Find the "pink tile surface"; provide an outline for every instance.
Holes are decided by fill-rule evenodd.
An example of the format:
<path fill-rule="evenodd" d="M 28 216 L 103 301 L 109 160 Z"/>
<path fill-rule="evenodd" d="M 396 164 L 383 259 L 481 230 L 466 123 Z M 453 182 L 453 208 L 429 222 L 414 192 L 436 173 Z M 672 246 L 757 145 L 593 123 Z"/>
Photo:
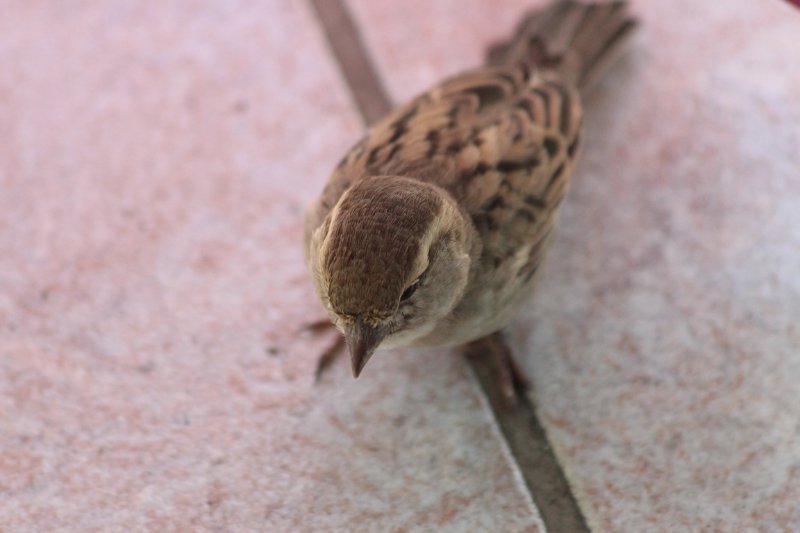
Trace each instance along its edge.
<path fill-rule="evenodd" d="M 306 4 L 295 2 L 165 2 L 157 5 L 131 1 L 62 3 L 5 2 L 0 24 L 0 349 L 0 531 L 350 531 L 354 530 L 541 531 L 541 524 L 463 361 L 443 352 L 377 356 L 361 380 L 353 382 L 346 365 L 335 366 L 319 388 L 311 384 L 316 357 L 330 339 L 297 335 L 299 325 L 322 316 L 301 260 L 302 211 L 344 149 L 359 134 L 360 124 Z"/>
<path fill-rule="evenodd" d="M 386 88 L 394 101 L 399 102 L 414 96 L 443 77 L 482 64 L 486 47 L 498 40 L 506 38 L 526 11 L 545 2 L 534 0 L 441 0 L 434 2 L 415 0 L 397 2 L 362 0 L 349 0 L 353 15 L 359 24 L 377 69 L 383 72 Z"/>
<path fill-rule="evenodd" d="M 535 382 L 535 396 L 550 435 L 592 527 L 598 531 L 800 531 L 800 277 L 800 182 L 797 178 L 800 112 L 800 12 L 785 2 L 681 2 L 633 2 L 644 23 L 633 53 L 589 99 L 585 152 L 539 292 L 512 328 L 512 338 Z M 445 74 L 477 62 L 486 43 L 508 30 L 526 2 L 438 2 L 431 17 L 421 2 L 394 4 L 354 0 L 355 9 L 393 95 L 410 96 Z"/>

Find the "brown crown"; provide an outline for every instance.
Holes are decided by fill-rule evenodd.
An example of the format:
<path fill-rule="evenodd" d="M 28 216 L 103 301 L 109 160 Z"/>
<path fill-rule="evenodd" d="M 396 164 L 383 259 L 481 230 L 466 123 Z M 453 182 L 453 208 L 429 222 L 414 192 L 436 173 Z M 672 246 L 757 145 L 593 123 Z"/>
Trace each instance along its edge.
<path fill-rule="evenodd" d="M 392 177 L 371 177 L 359 182 L 342 198 L 330 231 L 323 265 L 329 281 L 328 293 L 331 305 L 339 315 L 358 316 L 374 321 L 385 319 L 394 312 L 400 295 L 404 289 L 418 254 L 421 240 L 429 226 L 442 207 L 442 200 L 430 186 L 408 178 Z"/>

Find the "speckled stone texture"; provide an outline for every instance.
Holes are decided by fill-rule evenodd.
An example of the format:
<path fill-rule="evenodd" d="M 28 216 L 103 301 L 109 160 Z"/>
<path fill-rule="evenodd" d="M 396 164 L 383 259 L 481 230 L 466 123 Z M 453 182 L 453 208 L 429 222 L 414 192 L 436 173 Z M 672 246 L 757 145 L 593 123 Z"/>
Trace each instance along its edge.
<path fill-rule="evenodd" d="M 316 358 L 332 337 L 297 334 L 301 324 L 323 317 L 303 264 L 301 245 L 303 207 L 318 193 L 330 168 L 360 132 L 360 122 L 307 4 L 298 1 L 145 2 L 129 1 L 42 2 L 4 1 L 0 18 L 0 338 L 0 528 L 3 532 L 266 531 L 544 531 L 477 387 L 460 358 L 447 352 L 398 353 L 376 355 L 360 381 L 352 381 L 347 363 L 335 366 L 318 387 L 312 385 Z"/>
<path fill-rule="evenodd" d="M 566 202 L 559 232 L 537 295 L 511 329 L 513 343 L 534 380 L 536 403 L 590 524 L 597 531 L 800 531 L 800 181 L 798 177 L 800 138 L 800 11 L 781 1 L 681 2 L 633 2 L 643 24 L 632 53 L 588 99 L 584 158 Z M 414 17 L 428 2 L 384 3 L 355 0 L 357 16 L 393 96 L 411 96 L 441 76 L 477 62 L 485 46 L 508 30 L 529 2 L 437 1 L 435 17 Z M 426 35 L 429 39 L 405 40 L 404 35 Z"/>

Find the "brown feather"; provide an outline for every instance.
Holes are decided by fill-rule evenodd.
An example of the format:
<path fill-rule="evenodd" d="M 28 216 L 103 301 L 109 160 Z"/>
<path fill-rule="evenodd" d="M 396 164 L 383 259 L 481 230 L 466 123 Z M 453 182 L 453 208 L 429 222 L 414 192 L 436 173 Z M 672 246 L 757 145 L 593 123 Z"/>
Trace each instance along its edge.
<path fill-rule="evenodd" d="M 438 214 L 442 206 L 441 199 L 428 187 L 424 187 L 407 178 L 385 179 L 379 176 L 358 181 L 339 203 L 322 259 L 325 271 L 329 273 L 328 294 L 332 308 L 340 315 L 349 317 L 360 316 L 373 321 L 385 319 L 395 310 L 399 296 L 410 280 L 406 279 L 419 253 L 420 241 L 431 222 Z"/>

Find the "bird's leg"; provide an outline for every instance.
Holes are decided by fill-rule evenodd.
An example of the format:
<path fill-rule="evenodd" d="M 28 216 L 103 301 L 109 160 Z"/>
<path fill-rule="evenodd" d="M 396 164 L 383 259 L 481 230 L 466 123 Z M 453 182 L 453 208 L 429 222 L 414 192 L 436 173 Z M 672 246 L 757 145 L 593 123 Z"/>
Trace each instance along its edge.
<path fill-rule="evenodd" d="M 503 397 L 508 401 L 514 401 L 517 394 L 524 394 L 530 387 L 530 383 L 523 370 L 518 364 L 500 333 L 496 332 L 473 342 L 467 345 L 467 355 L 471 357 L 488 355 L 491 359 L 495 368 L 495 377 L 499 389 Z"/>
<path fill-rule="evenodd" d="M 313 322 L 305 324 L 302 328 L 302 330 L 314 333 L 321 333 L 335 327 L 329 319 L 320 319 L 320 320 Z"/>
<path fill-rule="evenodd" d="M 334 341 L 319 357 L 317 367 L 315 374 L 315 383 L 319 383 L 322 375 L 326 370 L 345 350 L 345 338 L 339 334 Z"/>
<path fill-rule="evenodd" d="M 322 333 L 328 330 L 334 330 L 337 334 L 337 336 L 330 346 L 323 351 L 318 360 L 317 367 L 315 373 L 315 383 L 319 383 L 323 374 L 327 369 L 345 350 L 345 339 L 336 329 L 332 322 L 326 319 L 324 319 L 307 324 L 303 328 L 303 330 L 315 333 Z"/>

